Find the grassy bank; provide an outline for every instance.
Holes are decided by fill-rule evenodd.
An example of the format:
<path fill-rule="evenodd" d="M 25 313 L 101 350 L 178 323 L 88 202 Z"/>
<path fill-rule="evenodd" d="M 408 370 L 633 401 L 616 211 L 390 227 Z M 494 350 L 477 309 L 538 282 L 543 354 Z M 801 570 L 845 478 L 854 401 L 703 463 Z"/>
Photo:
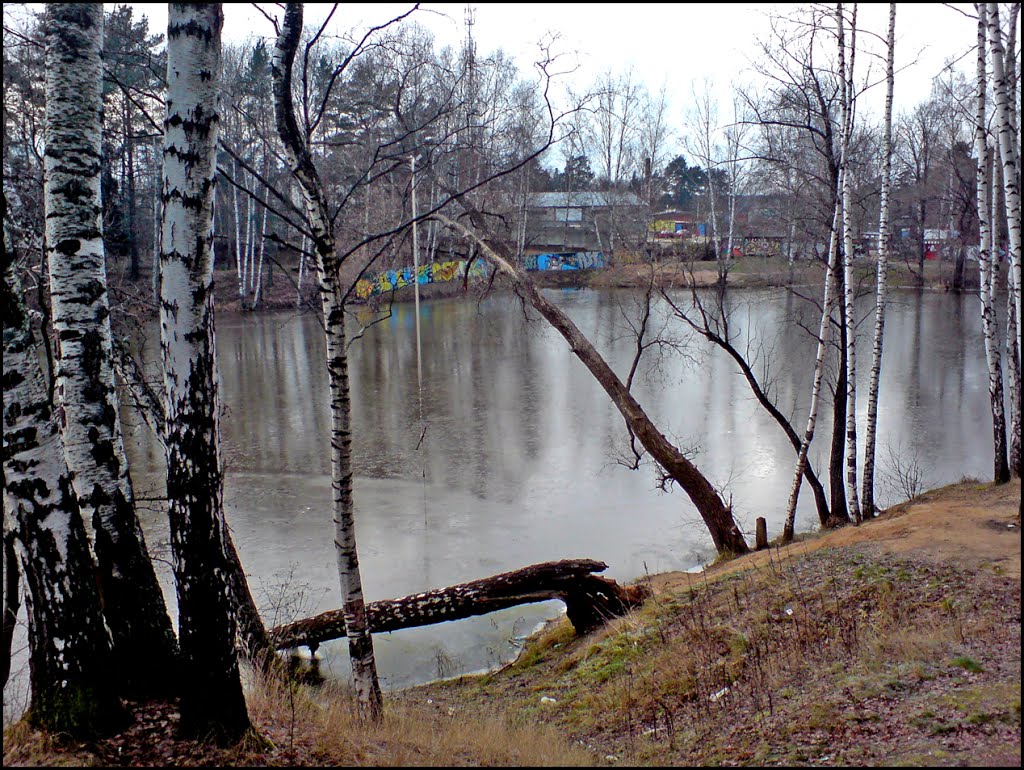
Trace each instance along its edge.
<path fill-rule="evenodd" d="M 649 578 L 655 595 L 638 611 L 580 639 L 563 618 L 540 632 L 514 664 L 494 673 L 424 686 L 387 696 L 388 717 L 372 728 L 357 722 L 349 695 L 333 689 L 312 690 L 278 681 L 253 681 L 248 689 L 251 713 L 265 741 L 250 741 L 238 749 L 214 751 L 172 739 L 177 715 L 173 704 L 147 704 L 128 733 L 96 745 L 62 744 L 17 724 L 4 734 L 4 764 L 189 765 L 212 763 L 263 765 L 712 765 L 1003 765 L 1020 763 L 1020 480 L 999 487 L 970 481 L 928 493 L 858 528 L 847 528 L 717 565 L 702 574 L 670 573 Z"/>

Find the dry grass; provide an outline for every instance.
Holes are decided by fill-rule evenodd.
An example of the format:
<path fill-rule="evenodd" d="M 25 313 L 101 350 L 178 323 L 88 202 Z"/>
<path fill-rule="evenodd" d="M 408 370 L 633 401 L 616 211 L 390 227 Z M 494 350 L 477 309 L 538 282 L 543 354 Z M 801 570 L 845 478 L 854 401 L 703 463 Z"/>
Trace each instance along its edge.
<path fill-rule="evenodd" d="M 548 630 L 518 663 L 501 673 L 460 685 L 424 687 L 417 695 L 459 705 L 502 703 L 525 722 L 555 724 L 598 752 L 628 762 L 648 764 L 873 764 L 899 749 L 904 762 L 931 764 L 975 758 L 984 746 L 1019 748 L 1020 636 L 1020 585 L 1009 579 L 874 552 L 869 548 L 829 549 L 707 582 L 701 579 L 655 596 L 641 609 L 583 640 L 566 640 L 564 623 Z M 1005 696 L 969 714 L 913 724 L 914 713 L 951 714 L 965 689 L 981 686 Z"/>
<path fill-rule="evenodd" d="M 460 710 L 386 701 L 386 715 L 377 725 L 359 719 L 351 692 L 329 684 L 316 690 L 287 681 L 282 675 L 269 678 L 250 676 L 247 685 L 247 701 L 255 732 L 236 747 L 220 748 L 176 739 L 177 710 L 173 703 L 135 705 L 136 723 L 125 733 L 91 744 L 59 740 L 18 722 L 4 732 L 4 766 L 463 766 L 593 766 L 594 755 L 560 735 L 552 726 L 515 724 L 495 716 L 483 717 Z"/>
<path fill-rule="evenodd" d="M 322 765 L 427 766 L 593 766 L 593 755 L 572 743 L 548 726 L 515 725 L 498 717 L 482 717 L 467 711 L 426 703 L 417 706 L 404 701 L 386 703 L 386 713 L 381 722 L 374 724 L 359 719 L 351 693 L 337 686 L 326 685 L 315 692 L 280 680 L 268 682 L 264 680 L 250 687 L 249 706 L 254 722 L 267 726 L 268 735 L 276 744 L 288 746 L 291 753 L 314 757 Z"/>
<path fill-rule="evenodd" d="M 147 705 L 130 732 L 95 746 L 60 744 L 18 724 L 5 733 L 4 764 L 185 765 L 578 765 L 582 764 L 727 765 L 1020 765 L 1020 482 L 1000 487 L 964 484 L 927 494 L 898 513 L 785 549 L 754 554 L 701 575 L 654 576 L 655 594 L 643 607 L 584 638 L 576 637 L 564 619 L 543 630 L 515 664 L 489 675 L 439 683 L 388 696 L 386 718 L 374 726 L 357 720 L 351 695 L 334 687 L 312 690 L 277 679 L 248 682 L 250 712 L 261 736 L 231 750 L 215 750 L 173 740 L 174 704 Z"/>

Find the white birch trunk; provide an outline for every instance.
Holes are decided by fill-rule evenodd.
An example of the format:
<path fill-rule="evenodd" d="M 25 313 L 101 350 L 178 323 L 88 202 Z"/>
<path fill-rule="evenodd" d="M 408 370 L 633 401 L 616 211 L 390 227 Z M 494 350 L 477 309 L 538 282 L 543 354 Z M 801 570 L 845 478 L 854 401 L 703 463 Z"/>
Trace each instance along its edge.
<path fill-rule="evenodd" d="M 216 148 L 221 119 L 219 97 L 220 37 L 223 20 L 221 4 L 170 4 L 167 41 L 167 109 L 164 133 L 164 204 L 161 309 L 161 347 L 166 395 L 167 491 L 173 561 L 179 608 L 179 629 L 182 657 L 180 730 L 186 735 L 236 741 L 250 726 L 240 680 L 235 647 L 236 628 L 225 551 L 226 528 L 223 511 L 223 469 L 220 454 L 219 401 L 213 319 L 213 206 L 216 177 Z"/>
<path fill-rule="evenodd" d="M 324 189 L 296 122 L 291 92 L 292 68 L 302 29 L 302 3 L 288 3 L 285 10 L 272 61 L 272 70 L 276 125 L 289 164 L 302 191 L 311 228 L 325 325 L 331 418 L 331 467 L 336 550 L 344 613 L 357 700 L 363 714 L 377 720 L 382 715 L 382 699 L 362 588 L 355 533 L 351 433 L 351 411 L 346 338 L 344 324 L 344 300 L 347 287 L 340 285 L 333 227 L 324 195 Z"/>
<path fill-rule="evenodd" d="M 57 418 L 52 409 L 28 315 L 22 301 L 23 293 L 14 270 L 14 255 L 6 223 L 6 201 L 3 208 L 4 225 L 2 259 L 3 281 L 0 285 L 0 313 L 3 323 L 3 506 L 8 525 L 13 527 L 24 579 L 28 624 L 31 700 L 27 714 L 29 723 L 54 733 L 65 732 L 82 739 L 106 733 L 122 715 L 114 684 L 114 670 L 108 633 L 105 628 L 86 534 L 63 450 Z M 85 5 L 53 4 L 47 9 L 47 24 L 84 24 L 75 20 L 76 11 L 86 16 L 86 24 L 98 24 L 101 12 Z"/>
<path fill-rule="evenodd" d="M 726 280 L 727 270 L 723 260 L 720 247 L 717 212 L 715 200 L 716 196 L 715 187 L 713 181 L 711 164 L 709 157 L 707 171 L 707 186 L 709 191 L 711 224 L 712 232 L 711 243 L 715 254 L 716 264 L 718 267 L 718 279 L 720 283 L 724 284 Z"/>
<path fill-rule="evenodd" d="M 1009 270 L 1007 274 L 1008 285 L 1007 304 L 1007 333 L 1006 338 L 1009 367 L 1008 379 L 1010 408 L 1009 423 L 1010 427 L 1009 460 L 1011 475 L 1022 477 L 1021 415 L 1021 400 L 1022 390 L 1020 360 L 1020 352 L 1017 346 L 1019 322 L 1016 316 L 1016 309 L 1014 299 L 1013 271 Z"/>
<path fill-rule="evenodd" d="M 55 399 L 65 416 L 61 423 L 62 441 L 83 517 L 93 525 L 105 615 L 113 635 L 114 653 L 123 661 L 126 691 L 137 695 L 169 693 L 177 644 L 135 511 L 132 487 L 122 438 L 114 380 L 100 199 L 102 10 L 93 3 L 72 10 L 56 4 L 47 33 L 46 118 L 44 169 L 45 228 L 53 330 L 56 342 Z"/>
<path fill-rule="evenodd" d="M 726 255 L 726 264 L 731 265 L 733 254 L 734 231 L 736 196 L 735 189 L 736 180 L 734 178 L 733 183 L 733 188 L 730 193 L 729 214 L 729 220 Z"/>
<path fill-rule="evenodd" d="M 794 219 L 790 224 L 790 231 L 788 245 L 788 283 L 792 283 L 795 263 L 795 242 L 796 222 Z"/>
<path fill-rule="evenodd" d="M 875 324 L 865 432 L 865 453 L 862 482 L 863 514 L 866 518 L 875 514 L 874 491 L 874 467 L 879 387 L 882 359 L 884 327 L 887 296 L 887 276 L 890 235 L 890 197 L 892 181 L 892 108 L 894 84 L 894 56 L 896 4 L 890 3 L 888 36 L 887 71 L 887 90 L 884 114 L 883 145 L 883 173 L 881 186 Z"/>
<path fill-rule="evenodd" d="M 831 320 L 835 289 L 835 274 L 838 268 L 838 247 L 841 203 L 837 196 L 833 218 L 822 305 L 823 309 L 819 329 L 810 405 L 806 429 L 799 448 L 792 487 L 787 505 L 787 513 L 783 533 L 783 542 L 791 542 L 794 536 L 796 509 L 801 485 L 805 470 L 809 448 L 815 432 L 817 414 L 825 366 L 825 358 L 832 326 Z"/>
<path fill-rule="evenodd" d="M 975 150 L 978 156 L 977 175 L 977 208 L 979 223 L 979 252 L 980 292 L 984 340 L 989 376 L 989 390 L 993 425 L 994 479 L 998 484 L 1009 480 L 1009 472 L 1006 449 L 1005 418 L 1002 400 L 1002 377 L 999 347 L 997 343 L 991 283 L 993 238 L 990 217 L 990 192 L 988 171 L 990 156 L 987 140 L 986 119 L 986 46 L 987 6 L 979 2 L 978 6 L 978 26 L 977 87 L 975 126 Z"/>
<path fill-rule="evenodd" d="M 846 341 L 846 494 L 849 513 L 857 524 L 862 520 L 857 490 L 856 361 L 856 318 L 854 305 L 855 291 L 853 270 L 854 248 L 852 229 L 852 183 L 849 165 L 849 148 L 855 114 L 855 98 L 853 82 L 854 62 L 856 47 L 856 3 L 854 6 L 850 32 L 851 36 L 849 66 L 844 63 L 844 24 L 842 4 L 836 5 L 840 48 L 839 61 L 840 77 L 843 81 L 842 112 L 843 128 L 842 149 L 843 177 L 842 195 L 844 255 L 843 263 L 844 277 L 844 322 L 847 330 Z"/>
<path fill-rule="evenodd" d="M 236 267 L 239 291 L 239 298 L 244 301 L 245 294 L 243 274 L 243 264 L 244 260 L 242 248 L 241 227 L 240 209 L 238 199 L 238 186 L 232 185 L 233 201 L 233 208 L 235 228 L 235 245 Z M 237 161 L 234 162 L 234 181 L 239 182 L 239 166 Z"/>
<path fill-rule="evenodd" d="M 255 285 L 253 301 L 253 308 L 257 307 L 260 301 L 263 277 L 263 270 L 266 241 L 264 234 L 266 230 L 268 218 L 268 209 L 264 207 L 262 226 L 259 233 L 260 244 L 258 266 L 256 273 Z"/>
<path fill-rule="evenodd" d="M 251 276 L 253 257 L 253 199 L 250 194 L 247 199 L 246 210 L 245 235 L 245 256 L 243 264 L 243 297 L 247 297 L 252 289 L 252 280 Z"/>
<path fill-rule="evenodd" d="M 301 243 L 299 258 L 299 265 L 297 285 L 296 308 L 301 308 L 302 302 L 302 288 L 305 268 L 307 244 L 308 242 L 307 236 L 303 235 Z"/>
<path fill-rule="evenodd" d="M 151 276 L 151 287 L 153 300 L 159 303 L 159 259 L 161 248 L 160 244 L 161 220 L 160 178 L 155 174 L 153 185 L 154 194 L 153 199 L 153 246 Z M 153 149 L 154 157 L 159 152 L 160 142 L 160 137 L 156 136 L 153 141 Z"/>
<path fill-rule="evenodd" d="M 1000 26 L 998 3 L 988 3 L 987 31 L 990 47 L 997 136 L 999 151 L 996 162 L 1001 164 L 1009 241 L 1010 269 L 1014 272 L 1013 289 L 1016 317 L 1020 319 L 1021 309 L 1020 287 L 1021 275 L 1021 207 L 1019 153 L 1019 137 L 1016 126 L 1015 106 L 1016 78 L 1010 79 L 1008 75 Z M 1021 349 L 1020 328 L 1019 324 L 1017 328 L 1017 350 Z"/>

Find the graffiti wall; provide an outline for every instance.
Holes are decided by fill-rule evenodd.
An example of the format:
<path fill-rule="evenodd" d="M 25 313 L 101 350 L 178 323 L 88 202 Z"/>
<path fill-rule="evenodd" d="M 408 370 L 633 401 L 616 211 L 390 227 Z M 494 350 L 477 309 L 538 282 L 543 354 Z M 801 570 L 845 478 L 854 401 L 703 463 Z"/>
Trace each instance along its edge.
<path fill-rule="evenodd" d="M 413 266 L 385 270 L 372 279 L 360 279 L 355 286 L 356 295 L 364 300 L 370 297 L 412 285 L 414 280 L 421 285 L 462 280 L 466 273 L 466 262 L 461 260 L 420 265 L 418 274 Z M 469 279 L 478 279 L 486 276 L 486 268 L 482 260 L 475 260 L 469 267 Z"/>
<path fill-rule="evenodd" d="M 412 285 L 414 280 L 421 285 L 462 280 L 466 273 L 466 260 L 455 260 L 421 265 L 417 276 L 413 265 L 386 270 L 369 279 L 360 279 L 355 286 L 356 295 L 364 300 L 370 297 Z M 604 268 L 603 252 L 567 252 L 525 256 L 524 266 L 527 271 L 550 270 L 573 270 Z M 487 277 L 487 266 L 482 260 L 476 259 L 469 266 L 469 280 Z"/>
<path fill-rule="evenodd" d="M 604 267 L 603 252 L 565 252 L 530 255 L 525 258 L 525 267 L 526 271 L 573 270 L 599 268 Z"/>

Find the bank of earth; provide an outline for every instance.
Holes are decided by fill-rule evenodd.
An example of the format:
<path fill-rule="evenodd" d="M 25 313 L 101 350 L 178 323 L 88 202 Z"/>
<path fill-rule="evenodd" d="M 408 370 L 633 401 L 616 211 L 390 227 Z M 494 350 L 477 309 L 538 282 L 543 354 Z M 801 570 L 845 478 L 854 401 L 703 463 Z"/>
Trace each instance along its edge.
<path fill-rule="evenodd" d="M 1019 766 L 1021 757 L 1021 481 L 999 486 L 966 480 L 895 507 L 862 526 L 808 536 L 790 547 L 770 549 L 711 567 L 701 574 L 671 573 L 648 577 L 654 595 L 638 610 L 578 639 L 563 617 L 531 639 L 517 661 L 496 672 L 423 686 L 387 696 L 388 716 L 380 726 L 368 727 L 355 720 L 349 696 L 262 681 L 250 685 L 250 707 L 256 726 L 271 743 L 254 741 L 232 750 L 210 750 L 172 738 L 177 713 L 173 704 L 146 705 L 128 733 L 93 745 L 62 744 L 17 724 L 4 735 L 4 764 L 189 765 L 214 763 L 260 765 L 792 765 Z"/>
<path fill-rule="evenodd" d="M 784 259 L 750 258 L 739 259 L 729 267 L 726 284 L 731 288 L 800 287 L 801 292 L 813 296 L 820 292 L 824 277 L 823 267 L 816 263 L 797 262 L 792 272 Z M 635 260 L 602 269 L 534 271 L 529 273 L 531 279 L 544 288 L 580 289 L 585 288 L 645 288 L 652 278 L 652 266 Z M 897 261 L 890 265 L 889 284 L 891 288 L 922 288 L 935 291 L 950 291 L 953 283 L 953 265 L 947 262 L 929 261 L 925 263 L 923 275 L 919 276 L 915 265 Z M 707 287 L 715 285 L 719 277 L 714 261 L 683 262 L 667 259 L 653 268 L 657 284 L 666 288 L 683 288 L 693 285 Z M 420 286 L 421 300 L 469 295 L 476 297 L 493 288 L 508 288 L 507 280 L 497 275 L 493 279 L 472 281 L 467 285 L 461 280 Z M 272 285 L 267 286 L 262 294 L 260 310 L 295 309 L 298 299 L 294 276 L 281 277 L 279 272 Z M 218 270 L 215 279 L 215 299 L 219 311 L 234 312 L 242 309 L 237 292 L 237 278 L 232 270 Z M 413 287 L 404 288 L 373 296 L 364 302 L 353 296 L 353 306 L 367 305 L 376 309 L 385 308 L 391 302 L 413 301 Z M 315 311 L 320 307 L 314 278 L 307 274 L 303 282 L 302 306 Z M 875 265 L 865 259 L 856 265 L 857 281 L 865 286 L 873 286 Z M 975 263 L 968 263 L 965 273 L 965 290 L 976 291 L 978 286 L 978 271 Z"/>

